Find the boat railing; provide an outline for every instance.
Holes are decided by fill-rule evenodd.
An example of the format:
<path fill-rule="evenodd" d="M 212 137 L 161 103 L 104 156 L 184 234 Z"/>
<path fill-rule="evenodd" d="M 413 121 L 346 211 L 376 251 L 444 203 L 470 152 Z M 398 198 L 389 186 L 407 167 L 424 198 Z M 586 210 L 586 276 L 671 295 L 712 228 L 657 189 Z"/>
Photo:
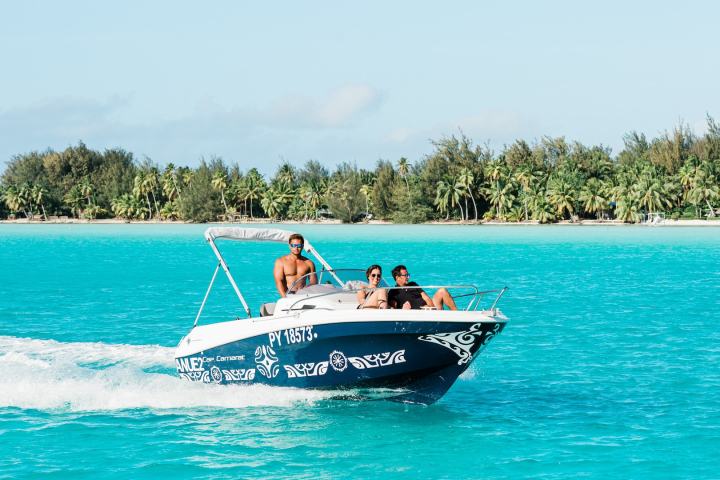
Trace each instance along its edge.
<path fill-rule="evenodd" d="M 508 288 L 497 289 L 481 291 L 475 286 L 467 284 L 465 285 L 437 285 L 380 287 L 388 292 L 395 290 L 435 290 L 443 288 L 449 292 L 462 289 L 471 290 L 469 293 L 451 295 L 456 302 L 456 304 L 458 299 L 470 298 L 468 302 L 463 309 L 458 307 L 458 310 L 470 311 L 488 311 L 493 315 L 497 315 L 497 304 Z M 298 299 L 289 306 L 286 311 L 302 310 L 307 309 L 301 304 L 307 304 L 308 301 L 315 300 L 319 298 L 350 294 L 369 289 L 366 287 L 361 288 L 345 288 L 315 295 L 306 296 Z M 493 300 L 487 309 L 483 306 L 488 304 L 488 298 Z M 367 295 L 365 302 L 369 299 L 369 295 Z"/>

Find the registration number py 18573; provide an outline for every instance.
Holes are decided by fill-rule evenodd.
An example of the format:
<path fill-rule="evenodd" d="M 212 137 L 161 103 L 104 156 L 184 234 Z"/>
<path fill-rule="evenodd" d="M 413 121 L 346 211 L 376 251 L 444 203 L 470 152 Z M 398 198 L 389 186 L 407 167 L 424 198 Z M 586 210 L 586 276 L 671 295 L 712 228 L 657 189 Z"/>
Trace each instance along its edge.
<path fill-rule="evenodd" d="M 313 333 L 313 326 L 303 326 L 299 327 L 291 328 L 268 333 L 271 347 L 278 346 L 282 346 L 283 342 L 287 345 L 313 341 L 312 340 L 317 337 L 317 333 Z"/>

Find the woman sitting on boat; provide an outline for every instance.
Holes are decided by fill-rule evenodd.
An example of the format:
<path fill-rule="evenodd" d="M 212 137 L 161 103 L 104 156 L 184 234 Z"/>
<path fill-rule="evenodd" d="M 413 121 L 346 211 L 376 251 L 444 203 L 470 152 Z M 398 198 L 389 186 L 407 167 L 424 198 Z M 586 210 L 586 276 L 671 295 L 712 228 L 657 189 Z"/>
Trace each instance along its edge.
<path fill-rule="evenodd" d="M 387 297 L 387 290 L 383 288 L 377 288 L 382 278 L 382 268 L 378 265 L 375 264 L 370 266 L 366 271 L 366 275 L 369 285 L 360 289 L 357 293 L 359 308 L 377 308 L 384 309 L 388 308 Z"/>

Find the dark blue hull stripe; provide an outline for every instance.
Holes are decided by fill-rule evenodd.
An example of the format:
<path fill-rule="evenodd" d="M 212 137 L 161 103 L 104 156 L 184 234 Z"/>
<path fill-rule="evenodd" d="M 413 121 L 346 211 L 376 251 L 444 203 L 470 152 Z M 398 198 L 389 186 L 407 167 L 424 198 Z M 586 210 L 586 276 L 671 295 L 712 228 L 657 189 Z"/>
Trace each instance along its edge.
<path fill-rule="evenodd" d="M 388 394 L 390 400 L 424 403 L 433 403 L 449 389 L 460 374 L 467 369 L 480 350 L 506 326 L 504 322 L 471 323 L 461 322 L 360 322 L 354 323 L 319 325 L 280 330 L 216 347 L 193 355 L 175 359 L 179 375 L 188 380 L 222 384 L 261 384 L 288 387 L 339 390 L 350 389 L 397 389 L 397 395 Z"/>

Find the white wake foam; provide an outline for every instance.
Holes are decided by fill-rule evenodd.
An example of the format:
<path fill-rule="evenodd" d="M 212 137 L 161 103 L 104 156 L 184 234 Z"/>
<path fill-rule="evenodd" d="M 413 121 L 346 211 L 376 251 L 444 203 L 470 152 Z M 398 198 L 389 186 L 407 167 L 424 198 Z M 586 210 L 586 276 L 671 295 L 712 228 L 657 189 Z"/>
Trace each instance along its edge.
<path fill-rule="evenodd" d="M 325 398 L 326 394 L 321 392 L 255 385 L 249 386 L 225 386 L 198 384 L 181 380 L 171 373 L 154 373 L 146 370 L 174 369 L 173 348 L 151 345 L 131 345 L 75 342 L 71 343 L 4 336 L 0 336 L 0 407 L 17 407 L 27 409 L 62 409 L 74 411 L 112 410 L 133 408 L 176 409 L 204 407 L 241 408 L 251 406 L 290 406 L 298 402 L 306 402 Z"/>

